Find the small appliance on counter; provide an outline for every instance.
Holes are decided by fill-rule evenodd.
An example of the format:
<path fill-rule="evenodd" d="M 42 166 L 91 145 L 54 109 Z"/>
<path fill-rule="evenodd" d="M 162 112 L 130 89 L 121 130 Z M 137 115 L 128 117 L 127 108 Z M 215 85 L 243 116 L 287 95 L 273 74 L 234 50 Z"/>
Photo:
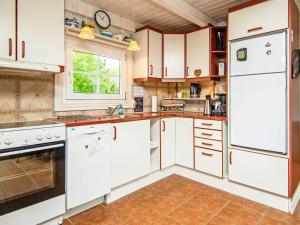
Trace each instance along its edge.
<path fill-rule="evenodd" d="M 180 100 L 165 99 L 161 101 L 161 112 L 183 112 L 184 110 L 185 102 L 181 100 Z"/>
<path fill-rule="evenodd" d="M 143 112 L 143 97 L 134 97 L 135 103 L 134 113 L 135 112 Z"/>
<path fill-rule="evenodd" d="M 201 88 L 200 84 L 198 83 L 191 83 L 190 88 L 190 98 L 200 98 Z"/>
<path fill-rule="evenodd" d="M 206 99 L 204 109 L 204 115 L 211 115 L 212 113 L 212 103 L 211 96 L 209 95 L 204 96 L 206 97 Z"/>
<path fill-rule="evenodd" d="M 219 98 L 214 101 L 214 106 L 212 111 L 212 115 L 217 116 L 226 116 L 226 94 L 216 94 L 218 97 Z"/>

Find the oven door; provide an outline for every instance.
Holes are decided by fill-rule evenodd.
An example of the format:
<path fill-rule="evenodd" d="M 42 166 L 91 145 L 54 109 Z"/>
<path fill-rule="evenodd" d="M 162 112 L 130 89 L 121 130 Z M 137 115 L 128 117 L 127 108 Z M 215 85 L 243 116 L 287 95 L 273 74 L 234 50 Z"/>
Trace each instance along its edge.
<path fill-rule="evenodd" d="M 55 197 L 65 193 L 65 142 L 57 142 L 55 143 L 30 146 L 19 148 L 13 148 L 0 151 L 0 216 L 8 213 Z"/>

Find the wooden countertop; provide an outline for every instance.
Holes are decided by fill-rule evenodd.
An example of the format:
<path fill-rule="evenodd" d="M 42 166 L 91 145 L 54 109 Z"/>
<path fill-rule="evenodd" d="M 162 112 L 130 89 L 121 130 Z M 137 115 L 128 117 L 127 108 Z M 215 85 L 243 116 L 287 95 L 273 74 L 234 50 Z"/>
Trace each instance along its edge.
<path fill-rule="evenodd" d="M 55 121 L 65 123 L 67 128 L 68 127 L 90 125 L 108 123 L 116 123 L 132 121 L 144 120 L 157 118 L 161 118 L 178 117 L 185 118 L 204 119 L 209 120 L 226 121 L 228 117 L 220 116 L 207 116 L 202 114 L 204 113 L 186 112 L 182 112 L 174 113 L 170 112 L 156 113 L 147 113 L 143 112 L 145 113 L 138 113 L 126 114 L 125 118 L 121 118 L 117 116 L 111 116 L 113 117 L 99 115 L 99 118 L 82 120 L 76 121 L 72 119 L 66 119 L 68 118 L 60 119 L 54 119 Z"/>

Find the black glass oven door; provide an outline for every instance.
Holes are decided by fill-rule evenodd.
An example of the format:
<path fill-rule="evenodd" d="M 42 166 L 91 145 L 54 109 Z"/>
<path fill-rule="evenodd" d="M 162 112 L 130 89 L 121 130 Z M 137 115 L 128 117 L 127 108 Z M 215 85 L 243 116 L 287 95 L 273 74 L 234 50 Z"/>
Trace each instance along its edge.
<path fill-rule="evenodd" d="M 44 201 L 55 197 L 65 193 L 65 145 L 63 141 L 49 144 L 30 146 L 19 148 L 8 149 L 0 152 L 0 215 L 1 215 Z"/>

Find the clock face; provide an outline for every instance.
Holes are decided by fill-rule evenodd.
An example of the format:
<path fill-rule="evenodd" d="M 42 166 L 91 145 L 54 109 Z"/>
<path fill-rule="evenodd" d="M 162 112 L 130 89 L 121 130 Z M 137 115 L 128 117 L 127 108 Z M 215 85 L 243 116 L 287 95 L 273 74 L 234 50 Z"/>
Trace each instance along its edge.
<path fill-rule="evenodd" d="M 95 20 L 98 26 L 103 29 L 108 29 L 110 27 L 111 23 L 110 17 L 109 16 L 105 11 L 101 10 L 100 10 L 95 13 Z"/>

